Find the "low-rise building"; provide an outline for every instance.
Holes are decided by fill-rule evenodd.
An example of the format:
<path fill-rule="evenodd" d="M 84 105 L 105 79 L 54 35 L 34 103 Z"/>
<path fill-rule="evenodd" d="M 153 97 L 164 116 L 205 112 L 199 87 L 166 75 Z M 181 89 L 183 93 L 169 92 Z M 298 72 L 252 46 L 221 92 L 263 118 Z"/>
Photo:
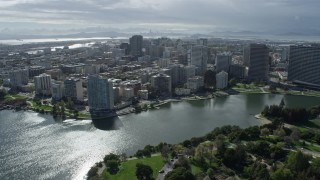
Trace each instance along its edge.
<path fill-rule="evenodd" d="M 191 91 L 190 89 L 184 88 L 175 88 L 175 93 L 176 95 L 181 96 L 190 95 Z"/>

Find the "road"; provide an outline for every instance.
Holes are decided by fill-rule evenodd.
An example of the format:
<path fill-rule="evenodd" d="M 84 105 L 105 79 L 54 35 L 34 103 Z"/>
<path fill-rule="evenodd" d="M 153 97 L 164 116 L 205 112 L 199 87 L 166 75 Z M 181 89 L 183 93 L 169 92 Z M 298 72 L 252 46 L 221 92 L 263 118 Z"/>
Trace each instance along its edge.
<path fill-rule="evenodd" d="M 165 171 L 163 173 L 159 173 L 157 179 L 158 180 L 164 180 L 165 175 L 174 169 L 173 168 L 173 167 L 175 163 L 176 163 L 178 159 L 173 159 L 173 161 L 170 161 L 164 165 L 164 166 L 161 170 Z"/>

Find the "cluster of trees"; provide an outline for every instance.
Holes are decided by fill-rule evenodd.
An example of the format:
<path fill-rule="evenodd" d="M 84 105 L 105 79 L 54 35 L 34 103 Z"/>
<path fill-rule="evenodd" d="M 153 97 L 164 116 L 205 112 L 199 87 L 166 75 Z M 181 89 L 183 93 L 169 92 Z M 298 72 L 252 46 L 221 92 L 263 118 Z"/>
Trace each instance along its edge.
<path fill-rule="evenodd" d="M 104 157 L 104 162 L 106 166 L 107 170 L 110 174 L 115 174 L 119 171 L 120 161 L 121 163 L 120 158 L 120 156 L 112 153 L 109 154 Z"/>
<path fill-rule="evenodd" d="M 287 123 L 302 123 L 315 118 L 320 115 L 320 106 L 312 107 L 311 109 L 301 108 L 286 108 L 280 104 L 281 105 L 276 105 L 266 106 L 262 112 L 261 114 L 266 117 L 273 119 L 279 119 Z"/>
<path fill-rule="evenodd" d="M 63 100 L 59 102 L 57 102 L 55 103 L 52 108 L 52 113 L 54 117 L 55 115 L 55 117 L 59 115 L 64 118 L 66 117 L 66 109 L 68 109 L 70 114 L 74 115 L 73 116 L 73 118 L 77 118 L 79 116 L 79 112 L 75 107 L 74 102 L 69 98 L 68 97 L 66 104 Z"/>
<path fill-rule="evenodd" d="M 139 180 L 151 180 L 152 178 L 153 173 L 153 169 L 148 165 L 146 165 L 141 163 L 137 163 L 136 166 L 136 176 L 138 179 Z"/>
<path fill-rule="evenodd" d="M 202 137 L 194 137 L 179 144 L 173 145 L 162 143 L 155 146 L 147 145 L 144 149 L 137 151 L 136 155 L 138 158 L 149 157 L 154 153 L 160 153 L 168 163 L 170 158 L 178 157 L 178 154 L 183 154 L 173 166 L 173 170 L 165 176 L 165 180 L 184 179 L 190 180 L 197 179 L 204 179 L 206 176 L 212 179 L 219 178 L 227 178 L 236 175 L 241 178 L 250 179 L 263 179 L 267 180 L 271 179 L 275 180 L 286 179 L 320 179 L 320 158 L 312 158 L 299 151 L 293 152 L 289 149 L 295 149 L 294 145 L 307 141 L 311 143 L 319 143 L 320 133 L 313 131 L 300 131 L 297 129 L 291 129 L 284 127 L 281 121 L 274 121 L 270 124 L 267 124 L 260 127 L 256 126 L 243 129 L 237 126 L 227 126 L 216 128 L 214 130 Z M 136 164 L 136 175 L 138 179 L 151 179 L 153 172 L 152 167 L 142 164 Z M 105 157 L 105 162 L 110 171 L 117 169 L 120 163 L 119 156 L 113 154 Z M 191 167 L 193 165 L 198 167 L 203 171 L 196 174 L 192 174 Z M 189 158 L 184 157 L 189 156 Z"/>
<path fill-rule="evenodd" d="M 0 89 L 0 100 L 3 100 L 7 94 L 7 93 L 4 89 Z"/>

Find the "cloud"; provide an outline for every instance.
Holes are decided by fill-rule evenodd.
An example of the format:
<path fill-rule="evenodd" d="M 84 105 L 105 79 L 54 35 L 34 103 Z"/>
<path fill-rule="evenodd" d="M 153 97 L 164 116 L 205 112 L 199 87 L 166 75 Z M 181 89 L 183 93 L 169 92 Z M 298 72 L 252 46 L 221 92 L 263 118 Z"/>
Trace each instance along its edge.
<path fill-rule="evenodd" d="M 213 31 L 218 29 L 239 30 L 266 31 L 295 30 L 311 29 L 320 30 L 320 26 L 318 22 L 320 15 L 318 8 L 320 5 L 320 1 L 316 0 L 253 0 L 163 0 L 159 1 L 151 0 L 0 0 L 0 26 L 10 24 L 11 28 L 17 26 L 21 27 L 27 23 L 57 28 L 59 24 L 62 28 L 71 27 L 77 27 L 81 28 L 95 26 L 118 28 L 151 28 L 168 30 L 185 29 L 189 29 L 203 31 Z"/>

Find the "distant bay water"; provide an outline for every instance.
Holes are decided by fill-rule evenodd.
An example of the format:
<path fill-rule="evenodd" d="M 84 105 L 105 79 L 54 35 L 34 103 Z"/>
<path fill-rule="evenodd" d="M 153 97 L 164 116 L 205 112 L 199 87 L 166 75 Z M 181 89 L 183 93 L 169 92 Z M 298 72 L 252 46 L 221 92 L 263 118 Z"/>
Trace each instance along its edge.
<path fill-rule="evenodd" d="M 78 121 L 72 120 L 61 121 L 53 119 L 51 115 L 42 115 L 34 112 L 24 111 L 15 112 L 6 110 L 0 112 L 0 180 L 23 179 L 54 179 L 59 180 L 80 179 L 84 179 L 87 172 L 94 163 L 102 160 L 105 155 L 111 152 L 116 153 L 126 153 L 131 155 L 148 144 L 156 145 L 161 142 L 178 143 L 195 136 L 202 136 L 214 129 L 225 125 L 237 125 L 243 128 L 260 124 L 259 120 L 255 119 L 254 115 L 261 112 L 266 105 L 279 104 L 283 96 L 287 106 L 292 107 L 309 107 L 320 104 L 320 98 L 297 96 L 287 96 L 271 94 L 257 94 L 253 95 L 235 95 L 207 100 L 175 102 L 164 105 L 158 110 L 151 110 L 137 114 L 131 114 L 115 118 L 97 121 L 85 120 Z"/>

